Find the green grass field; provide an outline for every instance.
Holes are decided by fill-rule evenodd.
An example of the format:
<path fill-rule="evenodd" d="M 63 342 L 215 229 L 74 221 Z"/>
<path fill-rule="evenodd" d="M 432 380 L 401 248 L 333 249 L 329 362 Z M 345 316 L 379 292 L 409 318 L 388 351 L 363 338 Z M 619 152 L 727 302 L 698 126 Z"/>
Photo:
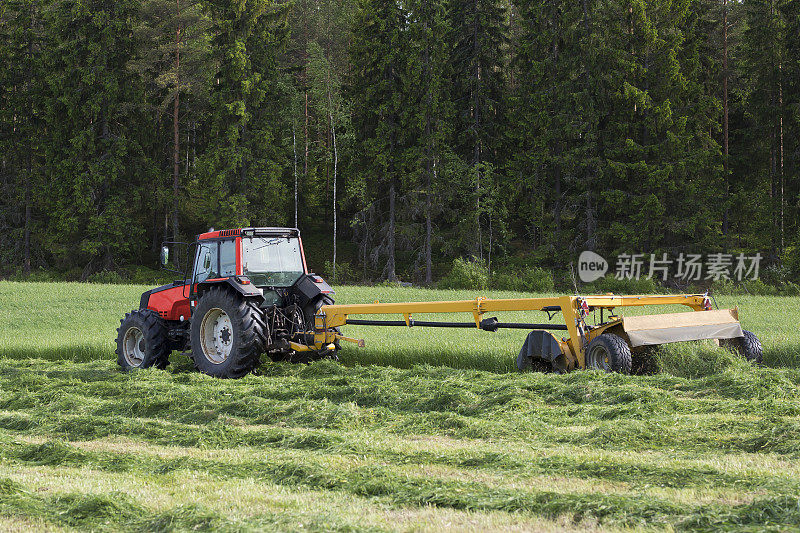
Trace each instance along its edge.
<path fill-rule="evenodd" d="M 721 306 L 739 306 L 743 325 L 760 336 L 765 348 L 765 368 L 755 368 L 706 343 L 674 345 L 658 353 L 663 372 L 652 376 L 623 376 L 580 371 L 564 376 L 514 372 L 514 359 L 526 333 L 351 327 L 345 333 L 366 339 L 367 349 L 345 346 L 339 363 L 325 361 L 306 366 L 267 363 L 243 380 L 218 380 L 193 372 L 188 361 L 175 354 L 167 371 L 118 372 L 112 344 L 121 315 L 137 305 L 142 286 L 0 283 L 0 530 L 248 531 L 253 530 L 516 530 L 796 530 L 800 521 L 800 353 L 800 298 L 718 297 Z M 475 293 L 416 289 L 339 287 L 337 303 L 469 298 Z M 500 317 L 520 321 L 525 315 L 509 313 Z M 495 298 L 513 293 L 484 293 Z"/>

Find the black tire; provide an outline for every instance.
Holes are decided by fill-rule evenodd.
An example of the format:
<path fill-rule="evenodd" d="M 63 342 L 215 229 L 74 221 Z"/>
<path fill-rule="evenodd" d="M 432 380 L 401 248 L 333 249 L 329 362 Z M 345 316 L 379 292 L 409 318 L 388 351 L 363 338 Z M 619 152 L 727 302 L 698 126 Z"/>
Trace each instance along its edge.
<path fill-rule="evenodd" d="M 658 365 L 656 359 L 656 354 L 660 346 L 661 345 L 652 345 L 648 346 L 643 346 L 635 350 L 631 350 L 632 358 L 631 374 L 638 375 L 650 375 L 658 372 Z"/>
<path fill-rule="evenodd" d="M 320 308 L 325 305 L 333 305 L 334 299 L 327 295 L 321 295 L 305 307 L 304 312 L 307 328 L 313 329 L 315 326 L 315 317 Z M 295 354 L 300 356 L 296 361 L 293 357 L 293 362 L 300 362 L 307 363 L 316 360 L 327 358 L 338 360 L 336 352 L 341 348 L 338 339 L 333 343 L 335 348 L 332 350 L 324 350 L 312 352 L 305 352 L 305 354 Z M 314 343 L 314 335 L 306 335 L 306 344 L 310 345 Z M 332 328 L 338 333 L 340 328 Z"/>
<path fill-rule="evenodd" d="M 264 314 L 255 301 L 241 296 L 223 288 L 210 288 L 200 299 L 192 315 L 190 338 L 194 364 L 198 371 L 213 376 L 223 378 L 241 378 L 256 368 L 265 349 L 268 334 Z"/>
<path fill-rule="evenodd" d="M 116 341 L 117 347 L 115 351 L 118 357 L 117 362 L 123 370 L 127 371 L 139 368 L 155 367 L 163 370 L 168 364 L 171 351 L 167 334 L 168 329 L 164 320 L 155 312 L 151 310 L 136 310 L 126 314 L 117 330 L 118 334 Z"/>
<path fill-rule="evenodd" d="M 632 361 L 631 351 L 629 346 L 624 339 L 612 333 L 603 333 L 590 341 L 586 349 L 586 369 L 599 369 L 608 372 L 616 372 L 626 374 L 631 373 Z"/>
<path fill-rule="evenodd" d="M 762 364 L 763 360 L 763 350 L 759 339 L 750 331 L 743 330 L 743 336 L 731 339 L 720 339 L 720 346 L 725 348 L 739 355 L 754 364 Z"/>
<path fill-rule="evenodd" d="M 330 305 L 334 303 L 334 301 L 330 296 L 322 295 L 307 304 L 303 310 L 305 322 L 308 328 L 313 328 L 315 324 L 315 317 L 320 308 L 325 305 Z M 306 344 L 313 343 L 313 336 L 307 340 Z"/>

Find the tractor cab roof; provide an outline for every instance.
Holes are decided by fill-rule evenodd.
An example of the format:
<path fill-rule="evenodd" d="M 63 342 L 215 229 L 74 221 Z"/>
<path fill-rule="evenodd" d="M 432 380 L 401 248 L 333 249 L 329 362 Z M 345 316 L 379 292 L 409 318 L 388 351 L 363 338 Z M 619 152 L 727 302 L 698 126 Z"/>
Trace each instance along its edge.
<path fill-rule="evenodd" d="M 198 235 L 198 240 L 214 239 L 219 238 L 244 236 L 287 237 L 299 237 L 300 233 L 297 228 L 271 227 L 247 227 L 243 228 L 218 230 L 211 228 L 208 232 Z"/>

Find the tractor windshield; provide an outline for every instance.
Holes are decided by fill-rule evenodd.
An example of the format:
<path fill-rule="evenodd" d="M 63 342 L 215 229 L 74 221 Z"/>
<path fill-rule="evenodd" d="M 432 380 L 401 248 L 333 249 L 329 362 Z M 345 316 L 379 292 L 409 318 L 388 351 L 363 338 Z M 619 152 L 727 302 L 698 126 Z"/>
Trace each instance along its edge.
<path fill-rule="evenodd" d="M 242 252 L 243 274 L 251 279 L 252 283 L 258 286 L 270 286 L 287 287 L 292 285 L 304 272 L 303 262 L 299 239 L 295 237 L 242 237 Z"/>

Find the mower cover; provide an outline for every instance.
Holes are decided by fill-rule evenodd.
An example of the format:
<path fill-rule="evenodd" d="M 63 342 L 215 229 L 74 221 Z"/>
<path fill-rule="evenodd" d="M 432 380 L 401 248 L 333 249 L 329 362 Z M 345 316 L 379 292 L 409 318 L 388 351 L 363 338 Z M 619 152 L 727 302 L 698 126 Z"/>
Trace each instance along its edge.
<path fill-rule="evenodd" d="M 738 318 L 738 311 L 734 309 L 715 310 L 626 317 L 622 319 L 622 328 L 628 336 L 632 347 L 708 339 L 730 339 L 744 336 Z"/>

